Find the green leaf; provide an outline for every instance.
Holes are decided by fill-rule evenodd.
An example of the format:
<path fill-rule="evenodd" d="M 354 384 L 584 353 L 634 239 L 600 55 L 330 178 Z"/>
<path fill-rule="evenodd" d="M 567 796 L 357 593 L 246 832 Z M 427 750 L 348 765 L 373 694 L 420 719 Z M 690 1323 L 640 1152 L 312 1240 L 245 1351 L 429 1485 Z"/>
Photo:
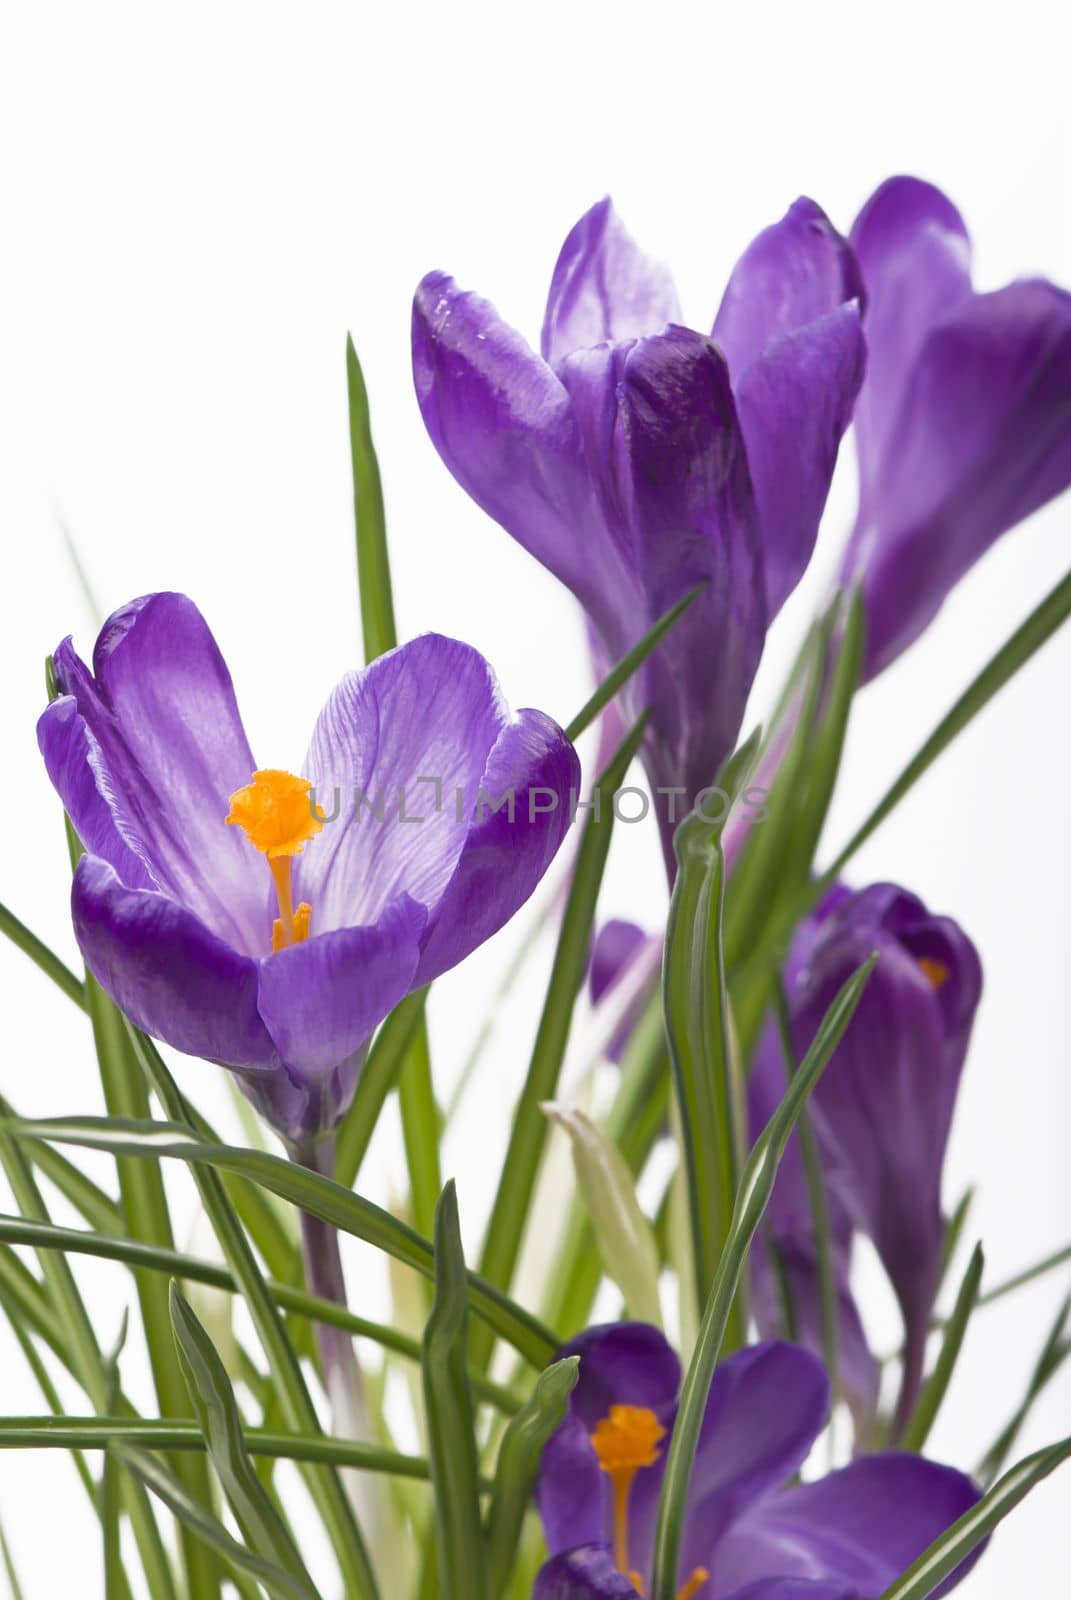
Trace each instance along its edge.
<path fill-rule="evenodd" d="M 225 1369 L 212 1343 L 174 1279 L 170 1286 L 171 1319 L 177 1348 L 196 1417 L 225 1494 L 247 1544 L 267 1562 L 278 1565 L 295 1580 L 296 1590 L 306 1600 L 315 1593 L 314 1587 L 291 1534 L 260 1482 L 247 1452 L 240 1413 Z"/>
<path fill-rule="evenodd" d="M 925 1600 L 1035 1487 L 1071 1456 L 1070 1438 L 1026 1458 L 1010 1471 L 969 1511 L 954 1523 L 880 1596 L 880 1600 Z"/>
<path fill-rule="evenodd" d="M 385 1251 L 429 1278 L 434 1276 L 433 1251 L 430 1242 L 382 1209 L 319 1174 L 270 1154 L 227 1146 L 200 1144 L 189 1130 L 176 1122 L 140 1123 L 108 1118 L 70 1118 L 45 1121 L 19 1121 L 6 1125 L 21 1137 L 46 1139 L 150 1159 L 178 1159 L 195 1165 L 238 1173 L 323 1220 Z M 470 1271 L 468 1277 L 472 1309 L 496 1332 L 536 1366 L 542 1368 L 561 1342 L 556 1335 L 480 1276 Z M 230 1263 L 247 1301 L 252 1296 L 245 1269 Z M 259 1280 L 259 1294 L 271 1304 L 263 1280 Z"/>
<path fill-rule="evenodd" d="M 800 1112 L 846 1029 L 877 958 L 875 954 L 845 983 L 830 1006 L 801 1065 L 787 1087 L 784 1098 L 752 1148 L 741 1177 L 732 1222 L 704 1311 L 696 1347 L 682 1386 L 678 1413 L 667 1454 L 656 1532 L 651 1600 L 676 1600 L 677 1573 L 689 1481 L 713 1375 L 748 1252 L 772 1192 L 777 1169 Z"/>
<path fill-rule="evenodd" d="M 83 1010 L 86 1005 L 84 984 L 51 950 L 4 905 L 0 902 L 0 931 L 35 962 L 38 967 L 48 975 L 64 994 Z"/>
<path fill-rule="evenodd" d="M 1071 1353 L 1071 1340 L 1067 1336 L 1068 1321 L 1071 1316 L 1071 1295 L 1065 1298 L 1056 1315 L 1031 1374 L 1023 1399 L 1010 1419 L 981 1461 L 975 1475 L 984 1484 L 990 1483 L 1001 1470 L 1035 1402 Z"/>
<path fill-rule="evenodd" d="M 597 1247 L 606 1271 L 620 1288 L 630 1315 L 634 1319 L 662 1327 L 659 1287 L 660 1263 L 653 1228 L 637 1200 L 634 1178 L 620 1152 L 604 1132 L 583 1111 L 548 1102 L 542 1109 L 565 1132 L 570 1141 L 578 1183 L 592 1221 Z"/>
<path fill-rule="evenodd" d="M 0 1556 L 11 1593 L 11 1600 L 24 1600 L 24 1593 L 20 1584 L 10 1549 L 1 1524 L 0 1527 Z"/>
<path fill-rule="evenodd" d="M 157 1496 L 181 1525 L 224 1559 L 235 1574 L 246 1574 L 253 1578 L 278 1600 L 319 1600 L 317 1592 L 233 1539 L 219 1519 L 186 1494 L 179 1481 L 147 1452 L 118 1445 L 116 1452 L 124 1467 L 147 1489 Z"/>
<path fill-rule="evenodd" d="M 371 433 L 368 397 L 362 371 L 351 336 L 347 336 L 346 362 L 359 591 L 366 662 L 397 645 L 381 478 Z"/>
<path fill-rule="evenodd" d="M 548 1131 L 539 1106 L 554 1098 L 570 1032 L 575 1003 L 584 980 L 597 901 L 613 830 L 612 799 L 643 739 L 645 718 L 634 726 L 595 785 L 594 805 L 583 830 L 544 1005 L 525 1082 L 516 1107 L 508 1148 L 483 1247 L 481 1272 L 491 1283 L 509 1289 L 530 1217 L 532 1197 Z M 485 1370 L 494 1344 L 486 1329 L 474 1329 L 470 1349 L 475 1367 Z M 552 1345 L 538 1364 L 544 1366 L 556 1347 Z"/>
<path fill-rule="evenodd" d="M 984 1292 L 979 1299 L 979 1305 L 988 1306 L 1071 1261 L 1071 1243 Z"/>
<path fill-rule="evenodd" d="M 383 1106 L 401 1071 L 421 1024 L 427 991 L 426 987 L 406 997 L 387 1018 L 375 1039 L 359 1078 L 353 1102 L 340 1127 L 337 1138 L 335 1170 L 337 1180 L 343 1187 L 351 1188 L 359 1171 Z"/>
<path fill-rule="evenodd" d="M 129 1587 L 122 1560 L 120 1530 L 121 1483 L 118 1459 L 113 1449 L 105 1452 L 100 1489 L 100 1518 L 102 1527 L 104 1580 L 106 1600 L 128 1600 Z M 107 1379 L 106 1409 L 110 1412 L 117 1410 L 120 1387 L 118 1362 L 127 1337 L 128 1313 L 124 1308 L 120 1330 L 114 1349 L 106 1363 Z"/>
<path fill-rule="evenodd" d="M 426 1019 L 422 1012 L 403 1064 L 398 1087 L 403 1136 L 412 1203 L 412 1216 L 417 1230 L 426 1235 L 432 1232 L 436 1207 L 441 1187 L 439 1140 L 441 1117 L 434 1094 Z"/>
<path fill-rule="evenodd" d="M 487 1593 L 486 1557 L 481 1526 L 477 1452 L 467 1371 L 468 1293 L 454 1185 L 451 1181 L 444 1189 L 435 1215 L 435 1294 L 423 1341 L 423 1380 L 435 1517 L 439 1578 L 443 1600 L 481 1600 Z"/>
<path fill-rule="evenodd" d="M 744 1142 L 742 1091 L 733 1060 L 723 958 L 722 931 L 725 867 L 720 841 L 724 819 L 712 823 L 694 811 L 678 826 L 673 840 L 678 867 L 668 918 L 663 976 L 663 999 L 670 1054 L 680 1114 L 682 1153 L 686 1174 L 697 1303 L 704 1303 L 728 1232 Z M 717 787 L 734 800 L 746 781 L 760 739 L 755 733 L 718 776 Z M 747 1315 L 738 1303 L 732 1312 L 730 1337 L 734 1346 L 744 1342 Z"/>
<path fill-rule="evenodd" d="M 506 1429 L 501 1442 L 487 1524 L 489 1591 L 491 1596 L 502 1595 L 512 1573 L 524 1519 L 532 1493 L 543 1448 L 566 1414 L 570 1395 L 578 1380 L 579 1356 L 571 1356 L 555 1363 L 540 1375 L 532 1395 Z"/>
<path fill-rule="evenodd" d="M 703 582 L 696 586 L 664 614 L 644 636 L 610 671 L 593 694 L 565 729 L 566 736 L 572 743 L 581 736 L 664 639 L 706 586 Z"/>
<path fill-rule="evenodd" d="M 906 1450 L 921 1453 L 945 1395 L 961 1349 L 970 1317 L 976 1305 L 984 1264 L 983 1248 L 980 1242 L 975 1247 L 958 1292 L 952 1313 L 946 1324 L 942 1346 L 936 1365 L 921 1394 L 915 1409 L 904 1431 L 900 1444 Z"/>

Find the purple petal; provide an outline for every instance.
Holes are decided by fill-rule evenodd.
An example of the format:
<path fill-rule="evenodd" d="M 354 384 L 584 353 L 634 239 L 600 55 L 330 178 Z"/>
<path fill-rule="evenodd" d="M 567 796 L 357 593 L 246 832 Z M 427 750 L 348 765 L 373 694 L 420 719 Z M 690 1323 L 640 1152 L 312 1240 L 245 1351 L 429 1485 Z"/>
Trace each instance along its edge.
<path fill-rule="evenodd" d="M 865 350 L 858 304 L 852 301 L 769 343 L 736 381 L 736 397 L 762 528 L 767 613 L 770 622 L 799 581 L 812 556 L 842 437 L 849 423 L 865 370 Z"/>
<path fill-rule="evenodd" d="M 619 919 L 610 919 L 600 929 L 593 946 L 589 976 L 589 988 L 592 1002 L 597 1004 L 606 992 L 620 979 L 647 941 L 647 936 L 642 928 L 634 923 Z"/>
<path fill-rule="evenodd" d="M 763 230 L 749 246 L 733 270 L 714 323 L 713 337 L 726 356 L 735 383 L 773 341 L 793 334 L 846 303 L 863 299 L 862 279 L 850 247 L 815 202 L 801 196 L 779 222 Z"/>
<path fill-rule="evenodd" d="M 629 1581 L 615 1567 L 609 1551 L 605 1546 L 593 1544 L 556 1556 L 542 1567 L 536 1579 L 531 1600 L 639 1600 L 638 1593 Z M 817 1596 L 814 1600 L 827 1600 L 826 1596 Z"/>
<path fill-rule="evenodd" d="M 235 1068 L 262 1070 L 278 1067 L 277 1052 L 257 1010 L 257 963 L 229 947 L 190 912 L 159 892 L 125 887 L 110 864 L 88 855 L 81 858 L 74 876 L 72 910 L 76 937 L 88 968 L 129 1019 L 148 1033 L 189 1054 L 216 1060 Z"/>
<path fill-rule="evenodd" d="M 736 1590 L 724 1600 L 862 1600 L 858 1590 L 835 1581 L 775 1577 L 762 1579 L 741 1589 Z"/>
<path fill-rule="evenodd" d="M 50 779 L 59 795 L 86 852 L 108 862 L 124 883 L 133 888 L 158 888 L 132 824 L 106 770 L 101 751 L 73 697 L 65 695 L 50 703 L 37 724 L 38 741 Z"/>
<path fill-rule="evenodd" d="M 963 300 L 932 329 L 908 378 L 887 453 L 876 462 L 844 568 L 847 580 L 862 579 L 868 620 L 867 674 L 879 672 L 924 630 L 956 583 L 999 536 L 1071 485 L 1071 296 L 1043 281 L 1030 281 Z"/>
<path fill-rule="evenodd" d="M 468 835 L 468 822 L 490 753 L 508 722 L 508 712 L 490 668 L 479 652 L 460 642 L 429 633 L 379 658 L 363 671 L 348 674 L 330 696 L 316 724 L 304 769 L 330 819 L 297 863 L 295 895 L 311 903 L 314 934 L 376 923 L 386 905 L 402 892 L 429 908 L 439 901 L 455 871 Z"/>
<path fill-rule="evenodd" d="M 563 246 L 554 271 L 542 333 L 542 354 L 555 367 L 574 350 L 613 340 L 622 340 L 662 331 L 666 324 L 681 320 L 677 294 L 668 269 L 645 254 L 630 237 L 607 197 L 591 208 L 572 229 Z"/>
<path fill-rule="evenodd" d="M 881 185 L 862 210 L 852 229 L 851 244 L 863 276 L 868 300 L 865 319 L 869 376 L 854 416 L 865 500 L 880 463 L 896 448 L 898 415 L 915 362 L 933 326 L 970 295 L 970 241 L 962 217 L 945 195 L 933 186 L 910 177 L 893 177 Z"/>
<path fill-rule="evenodd" d="M 416 983 L 423 984 L 458 963 L 509 921 L 537 887 L 571 826 L 573 799 L 580 789 L 580 767 L 576 753 L 558 725 L 540 711 L 524 709 L 500 733 L 480 777 L 472 809 L 472 818 L 452 875 L 431 911 Z"/>
<path fill-rule="evenodd" d="M 459 289 L 451 277 L 433 272 L 422 281 L 415 296 L 412 330 L 414 381 L 425 425 L 444 462 L 467 493 L 514 538 L 571 589 L 594 617 L 606 622 L 606 593 L 627 585 L 627 576 L 615 570 L 617 559 L 602 522 L 583 461 L 569 398 L 556 374 L 497 313 L 487 301 Z"/>
<path fill-rule="evenodd" d="M 608 1480 L 599 1465 L 590 1441 L 590 1428 L 573 1413 L 557 1429 L 543 1449 L 536 1491 L 536 1501 L 548 1550 L 553 1555 L 577 1546 L 601 1541 L 610 1537 L 611 1498 Z"/>
<path fill-rule="evenodd" d="M 761 1580 L 771 1574 L 840 1582 L 868 1600 L 875 1600 L 942 1532 L 976 1503 L 980 1493 L 963 1474 L 914 1456 L 891 1453 L 863 1458 L 819 1481 L 767 1497 L 740 1518 L 717 1548 L 718 1593 Z M 962 1578 L 976 1556 L 962 1566 L 934 1595 L 946 1593 Z"/>
<path fill-rule="evenodd" d="M 255 765 L 240 720 L 229 673 L 203 618 L 186 596 L 163 593 L 133 601 L 109 618 L 95 645 L 92 676 L 66 640 L 54 654 L 60 688 L 73 697 L 99 750 L 98 780 L 120 797 L 125 835 L 134 839 L 154 882 L 233 948 L 255 956 L 270 948 L 269 882 L 261 861 L 236 828 L 224 825 L 232 792 L 248 782 Z M 79 808 L 86 826 L 94 826 L 84 803 Z"/>
<path fill-rule="evenodd" d="M 320 934 L 276 953 L 261 964 L 258 997 L 259 1012 L 283 1060 L 303 1084 L 327 1075 L 361 1049 L 377 1025 L 410 990 L 419 957 L 420 940 L 427 918 L 426 908 L 402 893 L 383 910 L 375 925 L 350 927 Z"/>

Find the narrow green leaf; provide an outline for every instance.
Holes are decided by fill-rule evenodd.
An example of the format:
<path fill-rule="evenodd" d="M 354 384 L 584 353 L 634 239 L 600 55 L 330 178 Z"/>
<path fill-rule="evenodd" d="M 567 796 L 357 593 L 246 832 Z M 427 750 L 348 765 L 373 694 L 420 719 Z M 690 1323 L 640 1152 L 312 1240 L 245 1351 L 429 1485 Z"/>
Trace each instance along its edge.
<path fill-rule="evenodd" d="M 442 1186 L 439 1153 L 441 1115 L 435 1100 L 426 1019 L 422 1014 L 415 1030 L 399 1078 L 399 1103 L 412 1206 L 412 1217 L 417 1230 L 427 1236 L 432 1232 L 437 1201 Z"/>
<path fill-rule="evenodd" d="M 803 787 L 799 799 L 790 849 L 796 881 L 801 882 L 808 878 L 826 819 L 839 772 L 851 707 L 859 684 L 865 646 L 865 615 L 860 591 L 856 589 L 849 597 L 840 596 L 835 612 L 838 627 L 843 614 L 843 626 L 836 644 L 836 657 L 831 669 L 824 663 L 823 678 L 829 677 L 818 725 L 808 745 Z"/>
<path fill-rule="evenodd" d="M 351 336 L 347 336 L 346 362 L 359 592 L 366 662 L 397 645 L 381 480 L 377 457 L 372 440 L 368 397 L 362 371 Z"/>
<path fill-rule="evenodd" d="M 578 1183 L 592 1221 L 596 1243 L 606 1271 L 620 1289 L 631 1317 L 661 1328 L 662 1318 L 659 1290 L 660 1263 L 652 1225 L 638 1202 L 634 1178 L 620 1152 L 606 1134 L 583 1111 L 548 1102 L 542 1109 L 565 1132 L 570 1141 Z"/>
<path fill-rule="evenodd" d="M 1071 1316 L 1071 1294 L 1062 1302 L 1030 1376 L 1024 1397 L 1011 1418 L 980 1462 L 975 1475 L 984 1484 L 990 1484 L 1002 1469 L 1035 1402 L 1071 1353 L 1071 1340 L 1067 1336 L 1068 1321 Z"/>
<path fill-rule="evenodd" d="M 613 831 L 612 800 L 642 740 L 646 723 L 644 717 L 633 727 L 594 787 L 593 808 L 584 827 L 546 996 L 526 1079 L 516 1106 L 508 1148 L 485 1239 L 481 1260 L 481 1275 L 505 1290 L 510 1286 L 530 1216 L 532 1196 L 546 1141 L 546 1123 L 539 1109 L 541 1103 L 554 1098 L 570 1032 L 575 1003 L 584 980 L 597 901 Z M 470 1347 L 474 1366 L 485 1371 L 494 1344 L 486 1328 L 474 1329 Z M 553 1353 L 553 1346 L 538 1364 L 544 1366 Z"/>
<path fill-rule="evenodd" d="M 968 1187 L 964 1192 L 947 1222 L 944 1230 L 938 1284 L 938 1289 L 942 1286 L 955 1255 L 974 1200 L 974 1187 Z M 984 1302 L 985 1296 L 979 1296 L 979 1304 Z"/>
<path fill-rule="evenodd" d="M 656 1532 L 651 1600 L 675 1600 L 678 1590 L 677 1573 L 688 1488 L 713 1374 L 750 1247 L 772 1192 L 778 1166 L 801 1110 L 846 1029 L 876 960 L 875 954 L 843 986 L 829 1008 L 800 1067 L 788 1085 L 784 1098 L 752 1148 L 740 1181 L 732 1222 L 703 1314 L 697 1344 L 682 1387 L 677 1417 L 667 1455 Z"/>
<path fill-rule="evenodd" d="M 28 956 L 75 1004 L 84 1009 L 86 1005 L 84 986 L 81 980 L 27 927 L 4 905 L 0 902 L 0 931 Z"/>
<path fill-rule="evenodd" d="M 102 1529 L 104 1578 L 106 1600 L 128 1600 L 129 1587 L 122 1560 L 120 1532 L 121 1483 L 118 1459 L 113 1449 L 105 1451 L 100 1490 L 100 1517 Z M 119 1360 L 127 1335 L 128 1313 L 124 1310 L 119 1334 L 114 1349 L 106 1363 L 107 1379 L 106 1409 L 111 1413 L 117 1410 L 120 1390 L 119 1375 Z"/>
<path fill-rule="evenodd" d="M 477 1450 L 467 1370 L 468 1295 L 454 1184 L 450 1182 L 444 1189 L 435 1216 L 435 1294 L 423 1341 L 424 1392 L 434 1504 L 439 1578 L 443 1600 L 482 1600 L 487 1593 L 486 1560 L 480 1514 Z"/>
<path fill-rule="evenodd" d="M 664 639 L 706 586 L 704 582 L 696 586 L 662 616 L 639 642 L 610 671 L 593 694 L 565 729 L 566 736 L 572 743 L 581 736 Z"/>
<path fill-rule="evenodd" d="M 316 1591 L 235 1540 L 213 1514 L 186 1494 L 180 1482 L 150 1454 L 126 1446 L 114 1447 L 125 1468 L 164 1504 L 180 1524 L 204 1543 L 207 1549 L 217 1552 L 237 1574 L 248 1574 L 279 1600 L 319 1600 Z"/>
<path fill-rule="evenodd" d="M 996 1285 L 982 1294 L 979 1299 L 979 1306 L 988 1306 L 1071 1261 L 1071 1243 Z"/>
<path fill-rule="evenodd" d="M 921 1394 L 902 1436 L 901 1448 L 921 1454 L 945 1395 L 961 1349 L 970 1317 L 976 1305 L 984 1264 L 983 1248 L 980 1242 L 975 1247 L 958 1292 L 952 1313 L 946 1324 L 942 1346 L 936 1365 Z"/>
<path fill-rule="evenodd" d="M 566 1415 L 569 1397 L 578 1379 L 579 1357 L 573 1355 L 555 1363 L 541 1374 L 530 1398 L 506 1428 L 499 1451 L 492 1498 L 487 1519 L 489 1594 L 497 1597 L 504 1592 L 514 1566 L 524 1518 L 531 1496 L 544 1446 Z"/>
<path fill-rule="evenodd" d="M 17 1573 L 7 1539 L 1 1524 L 0 1526 L 0 1555 L 11 1593 L 11 1600 L 24 1600 L 24 1593 L 18 1578 Z"/>
<path fill-rule="evenodd" d="M 1071 1456 L 1070 1438 L 1030 1455 L 1012 1469 L 968 1512 L 954 1523 L 880 1596 L 880 1600 L 925 1600 L 1035 1487 Z"/>
<path fill-rule="evenodd" d="M 189 1130 L 176 1122 L 139 1123 L 115 1118 L 69 1118 L 50 1121 L 18 1121 L 4 1125 L 14 1134 L 128 1154 L 144 1159 L 178 1159 L 195 1165 L 239 1173 L 321 1219 L 385 1251 L 429 1278 L 434 1276 L 433 1250 L 429 1241 L 379 1207 L 319 1174 L 268 1153 L 199 1143 Z M 543 1368 L 561 1342 L 556 1335 L 475 1272 L 468 1275 L 473 1311 L 534 1365 Z M 230 1262 L 247 1300 L 252 1297 L 245 1270 Z M 271 1304 L 262 1278 L 257 1291 Z"/>
<path fill-rule="evenodd" d="M 315 1591 L 294 1540 L 255 1472 L 246 1447 L 241 1416 L 225 1369 L 212 1343 L 174 1279 L 170 1285 L 171 1320 L 178 1352 L 196 1417 L 225 1494 L 247 1544 L 267 1562 L 278 1565 L 295 1580 L 298 1593 L 307 1598 Z"/>
<path fill-rule="evenodd" d="M 1071 575 L 1070 571 L 1042 601 L 991 659 L 938 724 L 874 809 L 853 835 L 823 877 L 822 889 L 837 877 L 851 858 L 958 735 L 1065 622 L 1071 611 Z"/>
<path fill-rule="evenodd" d="M 359 1171 L 383 1106 L 401 1071 L 421 1024 L 427 992 L 426 988 L 407 996 L 387 1018 L 375 1039 L 359 1078 L 353 1102 L 339 1129 L 336 1150 L 336 1179 L 344 1188 L 351 1188 Z"/>

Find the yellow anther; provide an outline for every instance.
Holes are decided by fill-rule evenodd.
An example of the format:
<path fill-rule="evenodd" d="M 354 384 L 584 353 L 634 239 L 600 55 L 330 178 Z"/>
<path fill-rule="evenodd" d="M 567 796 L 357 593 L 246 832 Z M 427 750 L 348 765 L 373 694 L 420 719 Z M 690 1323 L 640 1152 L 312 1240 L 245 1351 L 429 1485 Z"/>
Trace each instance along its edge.
<path fill-rule="evenodd" d="M 708 1581 L 710 1575 L 708 1569 L 704 1567 L 697 1567 L 690 1578 L 678 1593 L 677 1600 L 693 1600 L 704 1583 Z"/>
<path fill-rule="evenodd" d="M 941 961 L 928 957 L 923 956 L 918 959 L 918 965 L 930 983 L 934 991 L 939 991 L 950 977 L 950 968 Z"/>
<path fill-rule="evenodd" d="M 629 1561 L 628 1509 L 632 1484 L 637 1471 L 656 1462 L 660 1454 L 659 1445 L 666 1431 L 653 1411 L 646 1408 L 616 1405 L 597 1424 L 590 1437 L 600 1467 L 610 1477 L 613 1490 L 614 1557 L 618 1569 L 629 1578 L 642 1595 L 642 1588 L 631 1571 Z"/>
<path fill-rule="evenodd" d="M 281 770 L 264 769 L 255 772 L 250 785 L 236 791 L 230 798 L 231 810 L 225 820 L 227 824 L 240 826 L 251 843 L 267 857 L 275 887 L 280 915 L 272 925 L 272 951 L 277 952 L 285 946 L 303 942 L 309 935 L 311 907 L 304 901 L 294 911 L 291 890 L 291 858 L 302 851 L 306 843 L 323 829 L 323 809 L 316 805 L 315 813 L 308 798 L 313 785 L 310 781 Z"/>

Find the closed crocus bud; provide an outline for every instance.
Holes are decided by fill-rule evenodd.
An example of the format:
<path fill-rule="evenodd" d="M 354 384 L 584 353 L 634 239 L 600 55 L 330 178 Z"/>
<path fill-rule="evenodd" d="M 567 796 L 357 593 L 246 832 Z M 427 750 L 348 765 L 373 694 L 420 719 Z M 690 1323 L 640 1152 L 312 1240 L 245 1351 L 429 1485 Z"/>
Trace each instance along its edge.
<path fill-rule="evenodd" d="M 941 1197 L 943 1163 L 962 1069 L 983 980 L 976 948 L 952 919 L 931 914 L 917 897 L 892 884 L 878 884 L 852 894 L 838 888 L 835 900 L 803 929 L 787 975 L 793 1048 L 801 1060 L 841 984 L 876 950 L 878 960 L 850 1024 L 814 1092 L 811 1115 L 827 1178 L 836 1243 L 846 1222 L 871 1237 L 898 1298 L 905 1325 L 905 1370 L 898 1418 L 902 1422 L 913 1408 L 922 1374 L 927 1330 L 939 1281 L 944 1230 Z M 786 1233 L 798 1232 L 804 1206 L 799 1169 L 788 1164 L 771 1214 Z"/>
<path fill-rule="evenodd" d="M 911 644 L 935 616 L 950 590 L 996 539 L 1067 488 L 1071 480 L 1071 295 L 1042 278 L 1019 280 L 987 294 L 972 288 L 969 235 L 959 211 L 938 188 L 907 176 L 886 181 L 864 206 L 849 237 L 865 284 L 868 371 L 854 415 L 860 472 L 860 510 L 841 570 L 844 584 L 861 583 L 867 617 L 867 677 L 877 674 Z"/>

